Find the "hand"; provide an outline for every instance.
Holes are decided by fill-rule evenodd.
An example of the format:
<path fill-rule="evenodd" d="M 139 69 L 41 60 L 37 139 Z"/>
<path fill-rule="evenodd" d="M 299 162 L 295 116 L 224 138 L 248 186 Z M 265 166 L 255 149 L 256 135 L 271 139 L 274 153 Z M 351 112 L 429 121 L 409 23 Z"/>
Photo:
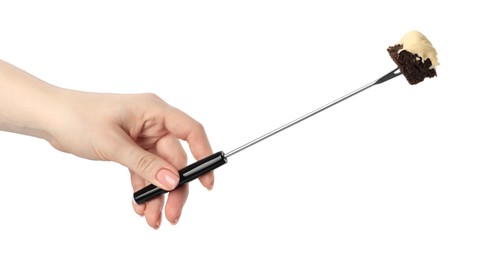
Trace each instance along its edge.
<path fill-rule="evenodd" d="M 169 105 L 153 94 L 117 95 L 80 92 L 56 87 L 0 59 L 0 130 L 44 138 L 59 150 L 92 160 L 107 160 L 117 162 L 127 167 L 130 171 L 133 189 L 136 191 L 151 183 L 165 190 L 173 190 L 179 182 L 178 170 L 186 165 L 187 157 L 179 140 L 186 140 L 194 157 L 198 160 L 213 154 L 210 145 L 202 125 L 181 111 Z M 147 223 L 154 228 L 160 227 L 164 205 L 164 196 L 141 205 L 133 204 L 135 211 L 146 218 Z M 184 186 L 169 193 L 165 210 L 165 216 L 173 224 L 177 223 L 188 194 L 188 187 Z M 211 172 L 199 178 L 205 188 L 211 189 L 215 179 Z"/>
<path fill-rule="evenodd" d="M 50 137 L 46 138 L 56 149 L 88 159 L 114 161 L 126 166 L 130 171 L 132 187 L 136 191 L 151 183 L 165 190 L 172 190 L 177 186 L 179 181 L 178 170 L 184 167 L 187 163 L 187 156 L 179 140 L 184 140 L 188 142 L 192 155 L 198 160 L 212 154 L 212 150 L 202 125 L 180 110 L 169 105 L 154 94 L 129 94 L 125 95 L 88 93 L 62 89 L 58 89 L 57 100 L 53 108 L 55 121 L 50 123 L 47 131 Z M 136 213 L 145 217 L 148 224 L 155 229 L 159 229 L 162 218 L 162 210 L 164 206 L 164 195 L 141 205 L 132 202 Z M 170 223 L 176 224 L 180 218 L 183 206 L 188 196 L 188 184 L 170 192 L 165 207 L 165 216 Z M 200 177 L 201 184 L 210 191 L 214 182 L 214 176 L 212 172 Z"/>

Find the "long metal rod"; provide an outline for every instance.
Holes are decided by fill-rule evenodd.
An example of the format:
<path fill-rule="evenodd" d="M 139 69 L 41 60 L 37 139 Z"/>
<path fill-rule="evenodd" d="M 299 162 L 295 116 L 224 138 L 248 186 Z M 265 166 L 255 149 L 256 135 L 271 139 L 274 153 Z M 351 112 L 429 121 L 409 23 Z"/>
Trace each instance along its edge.
<path fill-rule="evenodd" d="M 226 157 L 229 157 L 241 151 L 262 141 L 284 130 L 317 114 L 345 100 L 373 86 L 377 85 L 402 74 L 397 68 L 380 78 L 352 92 L 332 102 L 298 118 L 288 123 L 253 140 L 225 154 Z"/>

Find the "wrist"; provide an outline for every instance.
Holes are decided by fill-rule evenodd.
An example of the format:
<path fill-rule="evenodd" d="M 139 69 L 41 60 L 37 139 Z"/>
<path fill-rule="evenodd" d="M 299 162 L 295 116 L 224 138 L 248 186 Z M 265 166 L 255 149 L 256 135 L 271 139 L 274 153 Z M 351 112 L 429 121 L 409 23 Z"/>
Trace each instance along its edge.
<path fill-rule="evenodd" d="M 62 89 L 47 83 L 46 83 L 39 87 L 35 100 L 28 101 L 29 107 L 25 114 L 28 117 L 24 117 L 23 124 L 23 134 L 32 136 L 44 139 L 50 142 L 53 138 L 52 134 L 53 134 L 52 128 L 55 127 L 56 121 L 58 117 L 59 107 L 60 102 L 62 102 Z"/>
<path fill-rule="evenodd" d="M 56 95 L 58 95 L 53 92 L 57 92 L 56 87 L 50 85 L 36 86 L 43 89 L 37 89 L 28 95 L 22 97 L 15 100 L 15 104 L 11 104 L 8 110 L 1 116 L 0 125 L 0 130 L 41 138 L 49 141 L 51 138 L 51 134 L 50 127 L 55 116 L 52 112 L 55 111 Z"/>
<path fill-rule="evenodd" d="M 50 139 L 50 132 L 47 130 L 50 123 L 50 113 L 54 108 L 60 89 L 31 75 L 26 72 L 0 60 L 0 130 L 42 138 L 48 140 Z"/>

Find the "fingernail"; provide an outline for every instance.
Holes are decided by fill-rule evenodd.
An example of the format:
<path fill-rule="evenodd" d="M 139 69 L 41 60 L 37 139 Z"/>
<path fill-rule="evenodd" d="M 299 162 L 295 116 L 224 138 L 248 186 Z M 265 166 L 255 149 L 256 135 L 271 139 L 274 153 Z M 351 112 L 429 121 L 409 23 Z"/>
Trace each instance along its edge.
<path fill-rule="evenodd" d="M 161 220 L 161 218 L 159 218 L 156 223 L 156 227 L 153 229 L 158 230 L 160 228 Z"/>
<path fill-rule="evenodd" d="M 173 223 L 172 221 L 171 223 L 172 225 L 176 225 L 178 223 L 179 219 L 180 218 L 176 218 Z"/>
<path fill-rule="evenodd" d="M 174 173 L 167 169 L 162 169 L 157 173 L 156 177 L 159 182 L 167 188 L 171 190 L 175 188 L 178 185 L 179 179 Z"/>
<path fill-rule="evenodd" d="M 210 191 L 212 190 L 214 185 L 214 181 L 208 186 L 207 190 Z"/>
<path fill-rule="evenodd" d="M 213 189 L 214 185 L 214 183 L 215 179 L 213 178 L 207 189 L 209 190 L 207 191 L 211 191 Z"/>

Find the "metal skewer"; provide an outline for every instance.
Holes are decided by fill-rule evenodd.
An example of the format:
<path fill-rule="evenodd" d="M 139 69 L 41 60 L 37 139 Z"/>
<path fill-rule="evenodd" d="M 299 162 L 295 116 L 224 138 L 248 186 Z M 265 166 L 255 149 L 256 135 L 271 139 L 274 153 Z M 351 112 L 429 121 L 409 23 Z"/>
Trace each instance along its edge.
<path fill-rule="evenodd" d="M 214 154 L 185 167 L 179 171 L 180 179 L 178 187 L 197 178 L 202 175 L 223 165 L 227 162 L 227 158 L 260 142 L 282 131 L 319 113 L 371 87 L 385 82 L 402 74 L 397 68 L 383 76 L 356 90 L 344 96 L 294 120 L 253 140 L 231 151 L 226 154 L 220 151 Z M 168 192 L 152 184 L 134 193 L 134 199 L 136 203 L 141 204 L 158 196 Z"/>
<path fill-rule="evenodd" d="M 280 127 L 245 144 L 225 154 L 227 158 L 239 152 L 272 136 L 290 127 L 323 111 L 351 97 L 373 86 L 377 85 L 402 74 L 397 68 L 382 77 L 354 91 L 330 103 L 315 110 L 292 121 Z"/>

